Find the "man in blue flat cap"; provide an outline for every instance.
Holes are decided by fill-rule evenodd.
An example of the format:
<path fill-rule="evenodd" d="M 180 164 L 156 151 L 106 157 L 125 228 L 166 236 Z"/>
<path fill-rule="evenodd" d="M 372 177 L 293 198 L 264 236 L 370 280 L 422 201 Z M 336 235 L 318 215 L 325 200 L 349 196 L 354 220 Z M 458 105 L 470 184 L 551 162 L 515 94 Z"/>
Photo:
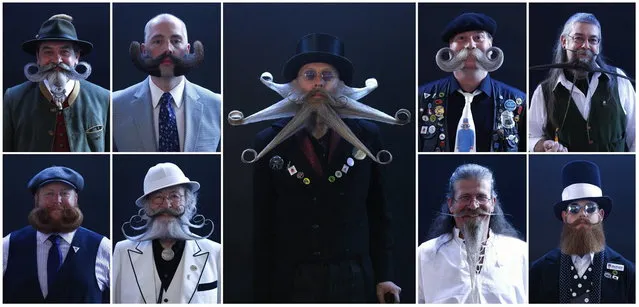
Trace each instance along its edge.
<path fill-rule="evenodd" d="M 491 78 L 488 73 L 498 69 L 503 62 L 503 51 L 493 46 L 493 37 L 496 32 L 497 24 L 491 17 L 480 13 L 464 13 L 453 19 L 445 28 L 441 36 L 442 41 L 449 45 L 437 53 L 436 60 L 439 67 L 446 72 L 453 72 L 451 76 L 420 86 L 419 91 L 419 147 L 421 151 L 455 151 L 459 152 L 474 151 L 525 151 L 525 94 L 517 89 Z"/>
<path fill-rule="evenodd" d="M 72 16 L 64 14 L 56 14 L 44 22 L 35 38 L 22 43 L 22 50 L 36 57 L 36 63 L 30 63 L 25 66 L 24 73 L 28 81 L 7 89 L 4 95 L 3 110 L 3 151 L 22 152 L 102 152 L 110 150 L 108 121 L 110 99 L 108 90 L 85 80 L 91 74 L 91 67 L 88 63 L 80 61 L 80 55 L 85 56 L 91 52 L 93 46 L 90 42 L 78 39 Z"/>
<path fill-rule="evenodd" d="M 603 222 L 612 210 L 612 199 L 602 194 L 599 167 L 590 161 L 572 161 L 564 166 L 562 171 L 563 183 L 562 200 L 554 205 L 554 215 L 564 223 L 560 240 L 560 247 L 552 250 L 532 263 L 530 271 L 530 303 L 635 303 L 635 265 L 606 245 Z"/>
<path fill-rule="evenodd" d="M 28 218 L 30 225 L 11 233 L 3 238 L 3 283 L 4 303 L 94 303 L 109 302 L 109 277 L 111 244 L 108 238 L 82 227 L 83 215 L 78 206 L 78 193 L 84 188 L 84 179 L 80 174 L 69 168 L 61 166 L 52 166 L 41 171 L 29 181 L 28 187 L 34 196 L 35 207 L 30 213 Z"/>

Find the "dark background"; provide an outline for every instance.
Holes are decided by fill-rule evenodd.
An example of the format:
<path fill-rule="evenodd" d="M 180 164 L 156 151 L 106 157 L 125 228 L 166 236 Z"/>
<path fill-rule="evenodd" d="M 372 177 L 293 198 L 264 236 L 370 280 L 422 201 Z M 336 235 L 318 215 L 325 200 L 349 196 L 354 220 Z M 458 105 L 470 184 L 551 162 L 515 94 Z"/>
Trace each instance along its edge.
<path fill-rule="evenodd" d="M 462 164 L 473 163 L 488 167 L 493 173 L 495 184 L 495 189 L 507 220 L 520 232 L 520 239 L 526 241 L 526 223 L 527 219 L 526 208 L 526 155 L 507 155 L 419 155 L 419 208 L 418 212 L 419 218 L 419 231 L 418 244 L 424 243 L 428 239 L 427 234 L 432 223 L 446 199 L 445 195 L 448 189 L 448 182 L 455 169 Z"/>
<path fill-rule="evenodd" d="M 552 249 L 558 247 L 563 222 L 557 219 L 554 214 L 553 205 L 561 200 L 561 194 L 563 190 L 562 177 L 562 169 L 565 164 L 574 160 L 588 160 L 597 164 L 600 169 L 603 194 L 612 198 L 613 202 L 611 213 L 604 221 L 604 227 L 607 244 L 634 264 L 635 256 L 635 187 L 635 155 L 531 155 L 529 163 L 530 171 L 530 204 L 529 208 L 530 220 L 530 238 L 529 251 L 531 263 Z"/>
<path fill-rule="evenodd" d="M 259 78 L 264 71 L 272 72 L 276 83 L 284 82 L 281 73 L 282 66 L 295 53 L 297 41 L 308 33 L 317 32 L 329 33 L 340 38 L 345 43 L 345 54 L 352 62 L 355 68 L 352 86 L 363 87 L 365 79 L 375 77 L 380 86 L 361 101 L 392 116 L 400 108 L 409 109 L 414 117 L 415 101 L 415 4 L 402 4 L 224 4 L 224 89 L 225 117 L 232 110 L 240 110 L 247 116 L 265 108 L 281 99 L 280 95 L 260 83 Z M 240 162 L 241 151 L 250 148 L 257 132 L 271 125 L 270 121 L 239 127 L 224 124 L 225 185 L 225 242 L 224 277 L 226 286 L 224 296 L 224 302 L 252 302 L 252 179 L 252 166 Z M 397 279 L 393 281 L 402 288 L 401 302 L 415 302 L 415 209 L 414 188 L 415 168 L 414 119 L 408 126 L 395 126 L 379 123 L 382 139 L 395 159 L 386 168 L 387 201 L 392 207 L 395 246 L 394 260 Z"/>
<path fill-rule="evenodd" d="M 92 4 L 80 3 L 3 3 L 3 27 L 5 31 L 3 37 L 3 93 L 10 87 L 23 83 L 27 80 L 23 72 L 23 68 L 27 63 L 36 62 L 36 57 L 24 52 L 21 47 L 23 42 L 34 39 L 42 23 L 55 14 L 67 14 L 71 16 L 79 39 L 91 42 L 93 46 L 92 52 L 87 55 L 80 54 L 79 60 L 88 62 L 92 67 L 92 72 L 87 80 L 106 89 L 110 89 L 110 64 L 109 60 L 110 48 L 110 24 L 109 3 L 98 3 Z"/>
<path fill-rule="evenodd" d="M 503 50 L 505 58 L 502 67 L 491 73 L 491 77 L 526 92 L 526 3 L 419 3 L 419 67 L 418 79 L 420 85 L 445 77 L 451 74 L 441 70 L 435 63 L 435 56 L 438 50 L 450 45 L 441 41 L 441 33 L 449 22 L 462 13 L 473 12 L 486 14 L 495 20 L 497 24 L 497 30 L 493 38 L 493 46 L 498 47 Z"/>
<path fill-rule="evenodd" d="M 215 230 L 209 239 L 221 243 L 220 180 L 220 155 L 126 155 L 114 154 L 113 159 L 113 244 L 124 239 L 121 228 L 123 223 L 129 220 L 140 208 L 135 204 L 135 200 L 144 194 L 143 189 L 144 178 L 149 169 L 159 163 L 170 162 L 177 165 L 191 181 L 196 181 L 200 183 L 200 189 L 198 194 L 197 213 L 213 221 Z M 196 234 L 201 235 L 206 233 L 211 229 L 208 224 L 204 229 L 190 229 Z M 127 229 L 129 234 L 131 234 L 131 230 Z"/>
<path fill-rule="evenodd" d="M 197 40 L 201 41 L 204 47 L 204 61 L 200 67 L 194 69 L 186 75 L 187 80 L 220 94 L 221 75 L 220 44 L 221 39 L 220 22 L 220 3 L 143 3 L 113 3 L 113 63 L 117 63 L 113 67 L 113 91 L 121 90 L 138 83 L 145 79 L 148 75 L 135 68 L 130 58 L 129 47 L 132 41 L 144 42 L 144 27 L 150 19 L 162 13 L 172 14 L 184 21 L 186 25 L 188 38 L 193 53 L 193 42 Z"/>
<path fill-rule="evenodd" d="M 529 56 L 529 62 L 530 66 L 552 63 L 553 57 L 553 50 L 565 23 L 569 17 L 578 12 L 585 12 L 594 14 L 601 24 L 602 43 L 600 47 L 607 63 L 620 68 L 630 77 L 634 79 L 636 75 L 635 68 L 635 44 L 636 40 L 635 29 L 635 3 L 531 3 L 529 8 L 530 24 L 529 38 L 531 42 Z M 528 96 L 531 97 L 536 87 L 547 75 L 548 71 L 539 71 L 531 70 L 529 78 L 530 91 Z"/>
<path fill-rule="evenodd" d="M 28 214 L 34 207 L 35 203 L 33 195 L 27 187 L 29 180 L 43 169 L 53 166 L 66 166 L 78 172 L 83 176 L 85 183 L 84 190 L 78 193 L 78 205 L 85 217 L 82 226 L 110 238 L 110 196 L 109 155 L 75 155 L 3 155 L 3 236 L 28 225 Z"/>

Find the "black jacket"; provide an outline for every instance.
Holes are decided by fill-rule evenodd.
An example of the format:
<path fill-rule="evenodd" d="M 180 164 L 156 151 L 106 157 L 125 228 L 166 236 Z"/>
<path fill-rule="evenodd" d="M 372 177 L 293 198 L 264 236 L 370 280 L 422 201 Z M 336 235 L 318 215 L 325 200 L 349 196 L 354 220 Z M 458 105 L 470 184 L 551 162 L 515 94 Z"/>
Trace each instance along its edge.
<path fill-rule="evenodd" d="M 382 177 L 383 167 L 367 157 L 362 160 L 353 159 L 353 146 L 340 137 L 334 137 L 328 167 L 324 167 L 321 175 L 314 171 L 309 161 L 316 156 L 306 132 L 302 130 L 285 141 L 254 164 L 254 218 L 255 300 L 261 302 L 286 301 L 296 267 L 303 263 L 332 262 L 348 260 L 360 261 L 371 283 L 392 280 L 391 251 L 393 243 L 390 226 L 390 216 L 385 197 Z M 377 126 L 367 121 L 346 119 L 345 122 L 359 139 L 375 154 L 382 148 Z M 289 120 L 277 122 L 258 134 L 254 148 L 259 151 L 269 143 Z M 274 170 L 268 165 L 273 156 L 280 156 L 284 162 L 282 169 Z M 350 156 L 355 164 L 345 172 L 341 171 Z M 288 169 L 291 165 L 295 167 L 296 173 L 291 175 Z M 337 171 L 343 172 L 341 177 L 334 177 Z M 328 181 L 332 175 L 335 181 Z M 311 181 L 304 184 L 304 178 Z M 305 174 L 298 178 L 300 172 Z"/>

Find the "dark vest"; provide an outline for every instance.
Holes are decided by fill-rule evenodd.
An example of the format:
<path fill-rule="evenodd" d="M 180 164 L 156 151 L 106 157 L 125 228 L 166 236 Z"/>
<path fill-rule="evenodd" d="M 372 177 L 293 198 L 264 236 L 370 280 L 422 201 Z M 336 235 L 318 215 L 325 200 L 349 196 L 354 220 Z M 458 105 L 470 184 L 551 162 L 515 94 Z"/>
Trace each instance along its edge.
<path fill-rule="evenodd" d="M 437 151 L 451 151 L 455 144 L 450 144 L 449 135 L 457 132 L 448 130 L 447 116 L 450 81 L 449 77 L 421 87 L 419 93 L 419 110 L 420 114 L 419 123 L 419 149 L 424 152 Z M 520 139 L 526 136 L 518 136 L 520 118 L 525 110 L 524 94 L 502 83 L 491 80 L 494 106 L 493 121 L 493 129 L 490 142 L 490 150 L 496 152 L 517 152 Z"/>
<path fill-rule="evenodd" d="M 588 115 L 588 119 L 584 119 L 573 100 L 571 98 L 569 108 L 566 103 L 570 97 L 570 90 L 559 84 L 552 93 L 554 97 L 554 111 L 552 115 L 558 128 L 548 122 L 544 133 L 550 138 L 555 136 L 555 129 L 559 128 L 557 134 L 560 143 L 567 147 L 570 152 L 622 152 L 626 150 L 626 117 L 620 102 L 617 85 L 613 86 L 611 94 L 608 87 L 609 79 L 606 75 L 601 74 L 598 85 L 590 101 L 590 111 Z M 548 93 L 544 92 L 544 99 L 548 102 Z M 542 89 L 548 88 L 542 85 Z"/>
<path fill-rule="evenodd" d="M 90 231 L 82 227 L 77 229 L 67 255 L 59 272 L 56 282 L 48 287 L 48 296 L 43 298 L 38 279 L 37 264 L 37 253 L 36 230 L 29 225 L 17 231 L 11 233 L 9 251 L 6 270 L 4 276 L 3 283 L 4 303 L 101 303 L 102 295 L 96 279 L 95 268 L 97 252 L 103 236 Z M 79 247 L 77 254 L 73 247 Z"/>

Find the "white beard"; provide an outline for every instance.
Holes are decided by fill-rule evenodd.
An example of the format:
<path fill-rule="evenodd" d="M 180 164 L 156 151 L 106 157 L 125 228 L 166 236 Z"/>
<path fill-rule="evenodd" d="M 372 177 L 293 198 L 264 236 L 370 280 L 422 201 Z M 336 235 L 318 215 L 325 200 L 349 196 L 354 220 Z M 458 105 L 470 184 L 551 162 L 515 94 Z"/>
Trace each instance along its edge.
<path fill-rule="evenodd" d="M 150 220 L 145 232 L 137 236 L 131 237 L 128 239 L 135 241 L 143 241 L 157 239 L 165 239 L 186 240 L 201 239 L 203 238 L 191 232 L 188 225 L 183 222 L 180 218 L 172 217 L 155 217 Z"/>
<path fill-rule="evenodd" d="M 481 303 L 480 300 L 479 289 L 477 283 L 477 274 L 476 269 L 479 264 L 481 247 L 484 240 L 484 235 L 486 232 L 489 224 L 487 219 L 470 219 L 464 223 L 462 231 L 464 238 L 465 246 L 467 255 L 466 260 L 468 265 L 471 283 L 471 289 L 468 303 Z"/>

